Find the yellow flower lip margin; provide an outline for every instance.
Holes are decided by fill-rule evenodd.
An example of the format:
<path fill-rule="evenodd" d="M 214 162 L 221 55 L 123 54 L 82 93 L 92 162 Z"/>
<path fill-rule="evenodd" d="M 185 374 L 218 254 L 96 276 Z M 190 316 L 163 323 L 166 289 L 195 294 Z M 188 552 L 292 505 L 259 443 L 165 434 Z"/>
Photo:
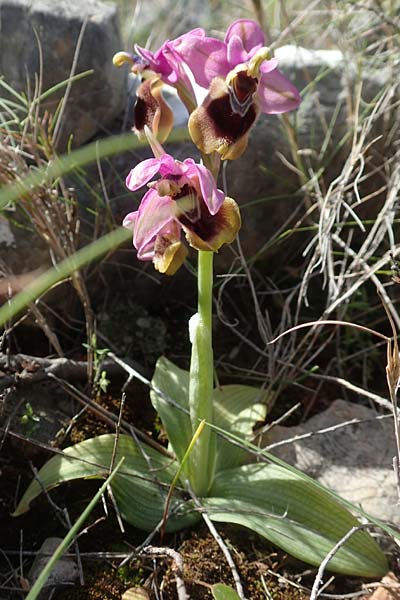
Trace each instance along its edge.
<path fill-rule="evenodd" d="M 220 209 L 216 215 L 212 217 L 213 221 L 212 225 L 208 230 L 208 236 L 203 235 L 202 237 L 196 233 L 197 226 L 185 227 L 181 217 L 182 226 L 185 232 L 186 238 L 190 246 L 198 250 L 217 252 L 225 244 L 229 244 L 234 241 L 241 226 L 241 219 L 239 207 L 235 201 L 231 197 L 226 197 Z M 204 215 L 200 221 L 201 225 L 207 224 L 207 215 Z"/>
<path fill-rule="evenodd" d="M 171 236 L 158 236 L 155 244 L 155 248 L 153 262 L 155 269 L 161 273 L 172 276 L 177 272 L 184 262 L 188 254 L 188 250 L 184 244 L 180 240 L 176 240 Z"/>
<path fill-rule="evenodd" d="M 136 102 L 134 108 L 134 123 L 133 130 L 141 141 L 146 139 L 145 127 L 147 127 L 162 144 L 168 137 L 174 125 L 174 118 L 173 111 L 165 100 L 162 93 L 163 83 L 158 75 L 151 72 L 147 72 L 147 77 L 143 77 L 143 80 L 136 92 Z M 145 70 L 142 74 L 144 76 Z"/>

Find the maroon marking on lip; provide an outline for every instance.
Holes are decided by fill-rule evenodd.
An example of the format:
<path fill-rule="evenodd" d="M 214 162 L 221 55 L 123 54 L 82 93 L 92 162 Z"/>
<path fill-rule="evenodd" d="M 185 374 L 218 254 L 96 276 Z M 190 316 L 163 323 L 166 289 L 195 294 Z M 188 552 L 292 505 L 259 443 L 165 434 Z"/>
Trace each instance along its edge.
<path fill-rule="evenodd" d="M 221 230 L 226 227 L 226 219 L 224 211 L 220 210 L 216 215 L 212 215 L 203 201 L 199 201 L 199 215 L 197 220 L 190 220 L 191 215 L 183 214 L 179 217 L 180 223 L 195 234 L 204 242 L 210 242 L 217 237 Z"/>
<path fill-rule="evenodd" d="M 254 103 L 250 105 L 244 117 L 232 111 L 232 108 L 228 92 L 226 95 L 215 99 L 210 99 L 205 108 L 209 118 L 212 122 L 216 137 L 222 138 L 226 140 L 230 143 L 234 143 L 246 134 L 256 120 L 257 114 Z"/>
<path fill-rule="evenodd" d="M 145 125 L 151 126 L 155 113 L 158 107 L 158 103 L 151 94 L 151 81 L 146 79 L 139 87 L 137 91 L 137 99 L 134 108 L 134 126 L 139 131 L 143 131 Z"/>
<path fill-rule="evenodd" d="M 243 104 L 247 101 L 249 97 L 253 95 L 257 88 L 258 80 L 249 76 L 244 71 L 236 74 L 232 81 L 232 86 L 238 101 Z"/>

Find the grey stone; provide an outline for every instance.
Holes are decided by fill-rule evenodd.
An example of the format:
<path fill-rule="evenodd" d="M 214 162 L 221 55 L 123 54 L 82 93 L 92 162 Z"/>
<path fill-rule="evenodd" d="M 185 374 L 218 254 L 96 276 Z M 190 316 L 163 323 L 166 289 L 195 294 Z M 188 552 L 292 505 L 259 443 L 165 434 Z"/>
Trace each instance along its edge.
<path fill-rule="evenodd" d="M 326 411 L 311 418 L 304 424 L 294 427 L 277 426 L 265 436 L 261 446 L 268 446 L 304 434 L 321 430 L 354 419 L 362 419 L 361 423 L 348 425 L 332 431 L 288 443 L 270 450 L 274 454 L 314 478 L 346 499 L 361 507 L 370 514 L 382 520 L 400 524 L 400 513 L 394 472 L 392 466 L 392 460 L 396 453 L 394 433 L 394 425 L 392 419 L 376 420 L 376 412 L 369 408 L 337 399 Z"/>
<path fill-rule="evenodd" d="M 70 585 L 77 581 L 79 574 L 78 568 L 75 562 L 72 558 L 64 556 L 55 564 L 46 583 L 38 597 L 41 600 L 46 600 L 51 597 L 52 592 L 55 588 L 59 588 L 69 584 Z M 61 538 L 52 537 L 54 538 L 47 538 L 43 543 L 35 559 L 29 572 L 29 580 L 32 585 L 35 582 L 45 567 L 54 552 L 62 541 Z"/>
<path fill-rule="evenodd" d="M 0 217 L 0 259 L 7 267 L 8 274 L 14 274 L 16 275 L 50 267 L 51 265 L 51 260 L 48 247 L 45 243 L 26 221 L 16 211 L 8 210 Z"/>
<path fill-rule="evenodd" d="M 16 239 L 8 220 L 2 216 L 0 218 L 0 249 L 3 245 L 5 249 L 6 248 L 15 247 L 16 243 Z"/>
<path fill-rule="evenodd" d="M 93 73 L 72 84 L 64 116 L 59 146 L 63 147 L 73 134 L 73 145 L 80 145 L 109 124 L 123 109 L 125 97 L 125 71 L 115 68 L 112 63 L 113 54 L 121 49 L 122 45 L 117 26 L 117 11 L 115 5 L 97 0 L 82 1 L 74 0 L 0 0 L 0 73 L 15 90 L 25 93 L 29 88 L 31 97 L 35 88 L 35 75 L 42 75 L 42 92 L 69 78 L 74 60 L 75 51 L 80 33 L 85 27 L 76 67 L 75 74 L 91 69 Z M 50 96 L 42 106 L 54 113 L 65 88 L 58 93 Z M 39 45 L 43 56 L 43 68 L 41 71 Z"/>
<path fill-rule="evenodd" d="M 172 3 L 170 0 L 147 0 L 138 4 L 136 12 L 136 17 L 132 28 L 135 42 L 143 45 L 150 41 L 153 48 L 157 48 L 167 39 L 173 39 L 195 28 L 200 27 L 209 28 L 212 23 L 215 27 L 215 10 L 212 11 L 209 3 L 206 3 L 201 0 L 178 0 Z M 221 28 L 221 32 L 225 29 L 225 25 L 220 18 L 216 17 Z"/>

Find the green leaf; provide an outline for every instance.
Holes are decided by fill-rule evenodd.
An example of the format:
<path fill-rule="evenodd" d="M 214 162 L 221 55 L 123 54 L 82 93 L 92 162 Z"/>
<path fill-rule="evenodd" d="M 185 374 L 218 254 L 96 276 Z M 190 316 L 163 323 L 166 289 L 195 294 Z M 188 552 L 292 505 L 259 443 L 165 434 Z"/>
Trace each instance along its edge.
<path fill-rule="evenodd" d="M 188 412 L 189 408 L 188 400 L 189 396 L 189 372 L 181 369 L 162 356 L 157 362 L 152 382 L 153 389 L 150 394 L 153 406 L 159 414 L 167 433 L 171 446 L 177 457 L 181 461 L 192 438 L 192 428 Z M 239 385 L 228 385 L 217 388 L 213 391 L 214 424 L 218 427 L 245 440 L 250 439 L 255 422 L 265 420 L 267 396 L 265 392 L 254 387 Z M 217 470 L 228 468 L 241 464 L 249 453 L 218 435 L 217 448 Z"/>
<path fill-rule="evenodd" d="M 330 493 L 282 467 L 272 464 L 253 464 L 218 472 L 208 499 L 203 497 L 202 502 L 212 520 L 240 524 L 258 533 L 297 558 L 317 566 L 339 540 L 354 526 L 359 523 L 351 513 L 337 502 Z M 330 570 L 346 574 L 370 577 L 379 577 L 385 574 L 388 569 L 386 558 L 374 540 L 364 531 L 359 531 L 338 552 L 329 563 Z"/>
<path fill-rule="evenodd" d="M 115 497 L 122 517 L 136 527 L 149 531 L 153 530 L 159 523 L 163 514 L 165 499 L 177 468 L 176 462 L 171 463 L 171 459 L 142 442 L 139 447 L 128 435 L 119 435 L 117 453 L 114 458 L 115 462 L 125 455 L 125 461 L 123 466 L 115 477 L 111 485 Z M 14 516 L 19 516 L 28 510 L 32 500 L 42 493 L 42 487 L 48 490 L 64 482 L 82 478 L 103 478 L 107 477 L 113 454 L 115 439 L 115 434 L 106 434 L 80 443 L 68 448 L 48 461 L 39 472 L 38 477 L 42 486 L 35 480 L 31 483 L 17 507 Z M 194 524 L 201 518 L 194 512 L 191 504 L 185 503 L 179 490 L 175 490 L 170 506 L 170 514 L 166 527 L 166 531 L 174 531 Z"/>
<path fill-rule="evenodd" d="M 103 494 L 106 490 L 108 484 L 110 484 L 124 461 L 123 457 L 107 478 L 103 484 L 76 521 L 67 534 L 57 547 L 31 588 L 25 600 L 36 600 L 51 574 L 55 565 L 61 558 L 68 548 L 73 542 L 82 526 Z"/>
<path fill-rule="evenodd" d="M 232 588 L 224 584 L 218 583 L 219 584 L 214 584 L 211 588 L 212 593 L 215 600 L 240 600 L 240 598 L 236 591 Z"/>
<path fill-rule="evenodd" d="M 179 461 L 181 462 L 193 435 L 190 419 L 188 402 L 189 396 L 189 372 L 181 369 L 164 357 L 161 357 L 157 362 L 152 381 L 152 389 L 150 395 L 153 406 L 158 413 L 165 428 L 171 446 Z"/>
<path fill-rule="evenodd" d="M 233 440 L 242 443 L 254 456 L 258 456 L 260 459 L 276 465 L 297 477 L 312 487 L 319 489 L 325 493 L 329 493 L 330 497 L 353 513 L 358 515 L 375 525 L 394 539 L 400 541 L 400 533 L 386 522 L 379 519 L 370 514 L 361 507 L 342 497 L 335 492 L 326 488 L 323 484 L 291 465 L 282 460 L 271 453 L 261 449 L 257 446 L 250 442 L 244 442 L 236 436 L 232 434 L 228 434 Z M 219 428 L 215 427 L 218 432 Z"/>
<path fill-rule="evenodd" d="M 267 392 L 254 387 L 241 385 L 225 385 L 215 389 L 213 393 L 214 415 L 214 425 L 246 441 L 251 438 L 255 423 L 265 419 L 267 408 Z M 216 471 L 238 466 L 244 462 L 248 452 L 223 437 L 218 436 L 217 445 L 217 456 Z"/>

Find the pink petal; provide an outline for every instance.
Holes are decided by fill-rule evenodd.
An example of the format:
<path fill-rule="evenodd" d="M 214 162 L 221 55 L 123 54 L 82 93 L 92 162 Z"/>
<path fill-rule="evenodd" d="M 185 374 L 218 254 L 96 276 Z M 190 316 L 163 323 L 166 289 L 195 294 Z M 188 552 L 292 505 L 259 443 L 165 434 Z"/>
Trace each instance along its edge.
<path fill-rule="evenodd" d="M 169 221 L 163 228 L 158 231 L 157 235 L 153 238 L 145 245 L 143 245 L 137 255 L 140 260 L 152 260 L 155 255 L 155 245 L 157 237 L 161 235 L 171 235 L 174 239 L 179 240 L 181 231 L 181 225 L 174 221 Z"/>
<path fill-rule="evenodd" d="M 139 259 L 142 255 L 144 249 L 156 236 L 174 217 L 175 202 L 168 196 L 160 197 L 154 189 L 150 189 L 143 198 L 138 210 L 134 230 L 133 242 L 138 251 Z"/>
<path fill-rule="evenodd" d="M 297 108 L 301 101 L 300 94 L 294 85 L 277 69 L 264 73 L 262 73 L 257 91 L 257 94 L 261 111 L 268 114 L 278 114 L 287 112 Z M 263 71 L 263 64 L 260 71 Z M 271 62 L 266 60 L 266 63 Z"/>
<path fill-rule="evenodd" d="M 262 62 L 260 69 L 261 73 L 265 74 L 270 72 L 276 69 L 278 64 L 278 59 L 276 58 L 271 58 L 270 60 L 266 60 Z"/>
<path fill-rule="evenodd" d="M 135 47 L 135 51 L 142 57 L 152 70 L 164 76 L 168 76 L 171 72 L 171 67 L 164 55 L 164 47 L 167 43 L 166 41 L 161 47 L 161 48 L 154 53 L 148 50 L 137 45 Z"/>
<path fill-rule="evenodd" d="M 182 176 L 182 163 L 175 160 L 172 156 L 168 154 L 164 154 L 160 159 L 160 165 L 159 170 L 161 178 L 164 178 L 170 176 Z"/>
<path fill-rule="evenodd" d="M 153 259 L 155 254 L 154 250 L 155 244 L 155 239 L 157 238 L 152 238 L 147 244 L 143 244 L 140 248 L 137 253 L 137 256 L 139 260 L 148 261 Z"/>
<path fill-rule="evenodd" d="M 197 83 L 207 89 L 213 78 L 220 76 L 225 77 L 230 70 L 229 64 L 227 60 L 227 54 L 226 45 L 221 41 L 213 38 L 194 36 L 189 37 L 188 35 L 177 39 L 174 44 L 174 48 L 181 58 L 190 68 Z"/>
<path fill-rule="evenodd" d="M 136 45 L 135 47 L 136 51 L 149 66 L 153 70 L 160 75 L 163 81 L 174 86 L 179 82 L 183 83 L 191 93 L 192 89 L 190 81 L 182 67 L 181 58 L 175 51 L 175 47 L 186 43 L 193 44 L 199 39 L 204 38 L 205 34 L 204 29 L 198 28 L 188 33 L 181 36 L 174 40 L 164 42 L 160 48 L 154 53 L 146 49 Z"/>
<path fill-rule="evenodd" d="M 203 199 L 211 215 L 215 215 L 219 210 L 224 201 L 225 197 L 224 193 L 216 187 L 216 184 L 213 176 L 209 170 L 202 165 L 194 163 L 197 174 Z"/>
<path fill-rule="evenodd" d="M 126 215 L 123 221 L 122 226 L 133 231 L 135 226 L 138 213 L 138 211 L 135 211 Z"/>
<path fill-rule="evenodd" d="M 154 255 L 154 240 L 152 240 L 147 244 L 142 244 L 140 251 L 140 257 L 138 252 L 138 257 L 142 260 L 151 260 Z M 138 210 L 134 212 L 130 213 L 124 218 L 122 226 L 133 231 L 135 237 L 135 228 L 138 214 Z"/>
<path fill-rule="evenodd" d="M 183 83 L 191 92 L 192 86 L 188 77 L 182 67 L 180 58 L 177 54 L 171 42 L 169 42 L 166 46 L 164 50 L 164 56 L 168 63 L 170 67 L 170 73 L 166 76 L 162 76 L 163 81 L 173 86 L 175 86 L 179 82 Z"/>
<path fill-rule="evenodd" d="M 227 57 L 229 64 L 232 69 L 237 65 L 246 62 L 248 57 L 248 53 L 244 49 L 243 43 L 240 37 L 236 35 L 232 36 L 227 45 Z"/>
<path fill-rule="evenodd" d="M 174 40 L 175 41 L 179 41 L 190 37 L 193 38 L 197 37 L 198 38 L 205 37 L 205 33 L 204 29 L 199 27 L 192 30 L 182 35 Z"/>
<path fill-rule="evenodd" d="M 196 28 L 187 33 L 184 34 L 175 39 L 168 42 L 168 46 L 174 49 L 178 50 L 179 48 L 198 44 L 201 40 L 206 38 L 204 29 L 200 28 Z"/>
<path fill-rule="evenodd" d="M 147 159 L 141 162 L 132 169 L 128 175 L 126 179 L 126 185 L 131 191 L 135 191 L 150 181 L 159 170 L 160 168 L 161 159 L 151 158 L 153 159 Z"/>
<path fill-rule="evenodd" d="M 248 53 L 252 52 L 255 48 L 259 48 L 265 45 L 265 36 L 260 26 L 255 21 L 247 19 L 239 19 L 233 23 L 228 29 L 225 36 L 225 43 L 228 44 L 232 38 L 237 36 L 241 39 L 244 51 Z M 243 62 L 242 58 L 239 62 Z"/>

